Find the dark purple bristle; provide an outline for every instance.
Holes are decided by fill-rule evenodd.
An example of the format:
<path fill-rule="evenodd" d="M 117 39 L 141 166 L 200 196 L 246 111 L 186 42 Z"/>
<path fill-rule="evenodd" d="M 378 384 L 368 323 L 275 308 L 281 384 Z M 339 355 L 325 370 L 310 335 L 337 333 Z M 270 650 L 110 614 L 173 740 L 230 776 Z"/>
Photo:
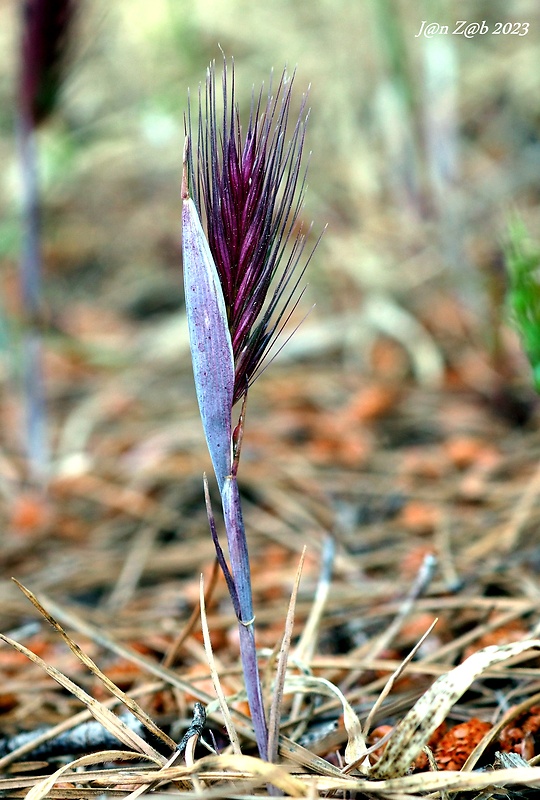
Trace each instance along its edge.
<path fill-rule="evenodd" d="M 228 72 L 224 62 L 222 116 L 218 117 L 214 64 L 208 72 L 204 96 L 200 94 L 196 153 L 189 156 L 190 183 L 194 199 L 205 224 L 209 245 L 217 267 L 224 295 L 235 363 L 234 403 L 238 400 L 261 371 L 261 365 L 281 327 L 286 309 L 291 304 L 299 278 L 290 287 L 291 279 L 301 258 L 305 240 L 304 234 L 298 231 L 305 176 L 301 164 L 307 115 L 304 96 L 298 118 L 288 139 L 287 132 L 293 79 L 283 73 L 275 94 L 253 96 L 247 130 L 243 133 L 235 100 L 234 67 Z M 188 132 L 191 141 L 191 120 L 188 116 Z"/>

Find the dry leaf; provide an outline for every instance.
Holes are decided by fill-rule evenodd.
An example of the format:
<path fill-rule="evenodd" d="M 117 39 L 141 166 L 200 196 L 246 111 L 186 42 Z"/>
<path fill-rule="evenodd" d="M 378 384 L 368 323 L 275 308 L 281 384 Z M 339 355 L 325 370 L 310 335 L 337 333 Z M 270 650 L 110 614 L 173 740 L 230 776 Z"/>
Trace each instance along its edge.
<path fill-rule="evenodd" d="M 529 649 L 540 648 L 540 640 L 529 640 L 506 645 L 489 647 L 477 652 L 451 671 L 439 677 L 396 727 L 395 731 L 382 756 L 369 772 L 371 776 L 377 778 L 392 778 L 405 774 L 433 733 L 446 717 L 450 709 L 480 675 L 492 666 L 519 654 Z"/>

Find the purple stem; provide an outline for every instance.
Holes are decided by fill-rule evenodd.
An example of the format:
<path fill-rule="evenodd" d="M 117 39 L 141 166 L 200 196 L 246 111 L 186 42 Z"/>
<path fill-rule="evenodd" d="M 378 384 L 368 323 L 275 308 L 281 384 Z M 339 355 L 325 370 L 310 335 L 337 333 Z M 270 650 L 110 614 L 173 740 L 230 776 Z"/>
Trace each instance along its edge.
<path fill-rule="evenodd" d="M 267 760 L 268 733 L 258 666 L 254 633 L 254 620 L 249 557 L 236 475 L 229 475 L 225 480 L 221 494 L 228 544 L 232 575 L 234 579 L 241 615 L 238 620 L 240 650 L 247 695 L 260 756 L 263 760 Z"/>
<path fill-rule="evenodd" d="M 208 520 L 212 538 L 216 552 L 217 561 L 223 573 L 236 616 L 239 620 L 242 615 L 235 582 L 230 570 L 218 536 L 213 513 L 206 474 L 204 474 L 203 479 L 205 499 Z"/>

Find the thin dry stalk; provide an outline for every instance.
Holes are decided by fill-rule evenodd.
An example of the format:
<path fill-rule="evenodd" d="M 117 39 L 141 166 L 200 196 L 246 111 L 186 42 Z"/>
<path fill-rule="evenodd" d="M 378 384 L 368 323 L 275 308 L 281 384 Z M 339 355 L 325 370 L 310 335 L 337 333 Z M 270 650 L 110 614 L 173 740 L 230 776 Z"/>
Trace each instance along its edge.
<path fill-rule="evenodd" d="M 274 686 L 273 698 L 270 708 L 268 732 L 268 759 L 270 763 L 275 763 L 277 759 L 280 727 L 281 711 L 287 667 L 288 659 L 293 631 L 296 602 L 305 556 L 306 548 L 304 548 L 297 571 L 292 591 L 285 623 L 285 629 L 280 649 L 276 671 Z"/>
<path fill-rule="evenodd" d="M 387 648 L 396 636 L 406 620 L 414 609 L 417 601 L 424 594 L 432 580 L 438 562 L 432 554 L 427 554 L 424 558 L 415 580 L 407 595 L 400 605 L 397 614 L 383 634 L 372 643 L 359 649 L 360 652 L 367 650 L 367 658 L 372 659 L 377 657 L 381 652 Z M 358 670 L 351 673 L 343 684 L 344 688 L 349 688 L 358 676 Z"/>
<path fill-rule="evenodd" d="M 540 464 L 533 474 L 516 504 L 511 518 L 505 529 L 498 538 L 496 548 L 499 553 L 504 554 L 508 554 L 514 551 L 519 541 L 519 537 L 531 513 L 540 492 Z"/>
<path fill-rule="evenodd" d="M 152 552 L 159 529 L 154 525 L 143 527 L 134 537 L 128 554 L 121 571 L 108 599 L 106 606 L 111 613 L 117 611 L 125 605 L 133 595 L 141 578 L 148 560 Z"/>
<path fill-rule="evenodd" d="M 330 589 L 332 572 L 335 554 L 335 542 L 331 536 L 327 536 L 323 545 L 321 569 L 313 602 L 299 640 L 295 648 L 295 661 L 309 663 L 314 656 L 323 615 Z"/>
<path fill-rule="evenodd" d="M 412 612 L 417 601 L 427 590 L 433 579 L 434 573 L 437 566 L 437 560 L 433 554 L 426 554 L 419 570 L 415 581 L 401 605 L 398 613 L 386 631 L 376 642 L 374 647 L 369 653 L 369 657 L 374 657 L 379 654 L 388 647 L 399 631 L 407 618 Z"/>
<path fill-rule="evenodd" d="M 195 606 L 189 619 L 172 644 L 165 656 L 162 663 L 165 668 L 171 668 L 175 663 L 184 643 L 194 631 L 200 612 L 200 607 Z M 218 561 L 215 558 L 212 563 L 212 570 L 209 582 L 204 596 L 205 608 L 212 596 L 220 574 Z"/>
<path fill-rule="evenodd" d="M 364 725 L 364 735 L 367 736 L 371 727 L 374 718 L 386 698 L 390 693 L 396 682 L 403 673 L 407 666 L 412 660 L 419 649 L 436 626 L 438 620 L 434 620 L 425 633 L 409 653 L 390 677 L 377 699 L 368 716 Z"/>

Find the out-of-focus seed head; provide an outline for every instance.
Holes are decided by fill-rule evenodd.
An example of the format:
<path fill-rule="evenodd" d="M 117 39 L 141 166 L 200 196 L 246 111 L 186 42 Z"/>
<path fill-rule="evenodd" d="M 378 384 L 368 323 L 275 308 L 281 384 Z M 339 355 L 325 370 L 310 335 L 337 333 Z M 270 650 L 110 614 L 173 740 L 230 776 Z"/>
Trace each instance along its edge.
<path fill-rule="evenodd" d="M 19 85 L 19 112 L 29 124 L 36 126 L 45 120 L 53 110 L 58 97 L 69 39 L 78 0 L 24 0 L 22 7 L 22 24 Z"/>

